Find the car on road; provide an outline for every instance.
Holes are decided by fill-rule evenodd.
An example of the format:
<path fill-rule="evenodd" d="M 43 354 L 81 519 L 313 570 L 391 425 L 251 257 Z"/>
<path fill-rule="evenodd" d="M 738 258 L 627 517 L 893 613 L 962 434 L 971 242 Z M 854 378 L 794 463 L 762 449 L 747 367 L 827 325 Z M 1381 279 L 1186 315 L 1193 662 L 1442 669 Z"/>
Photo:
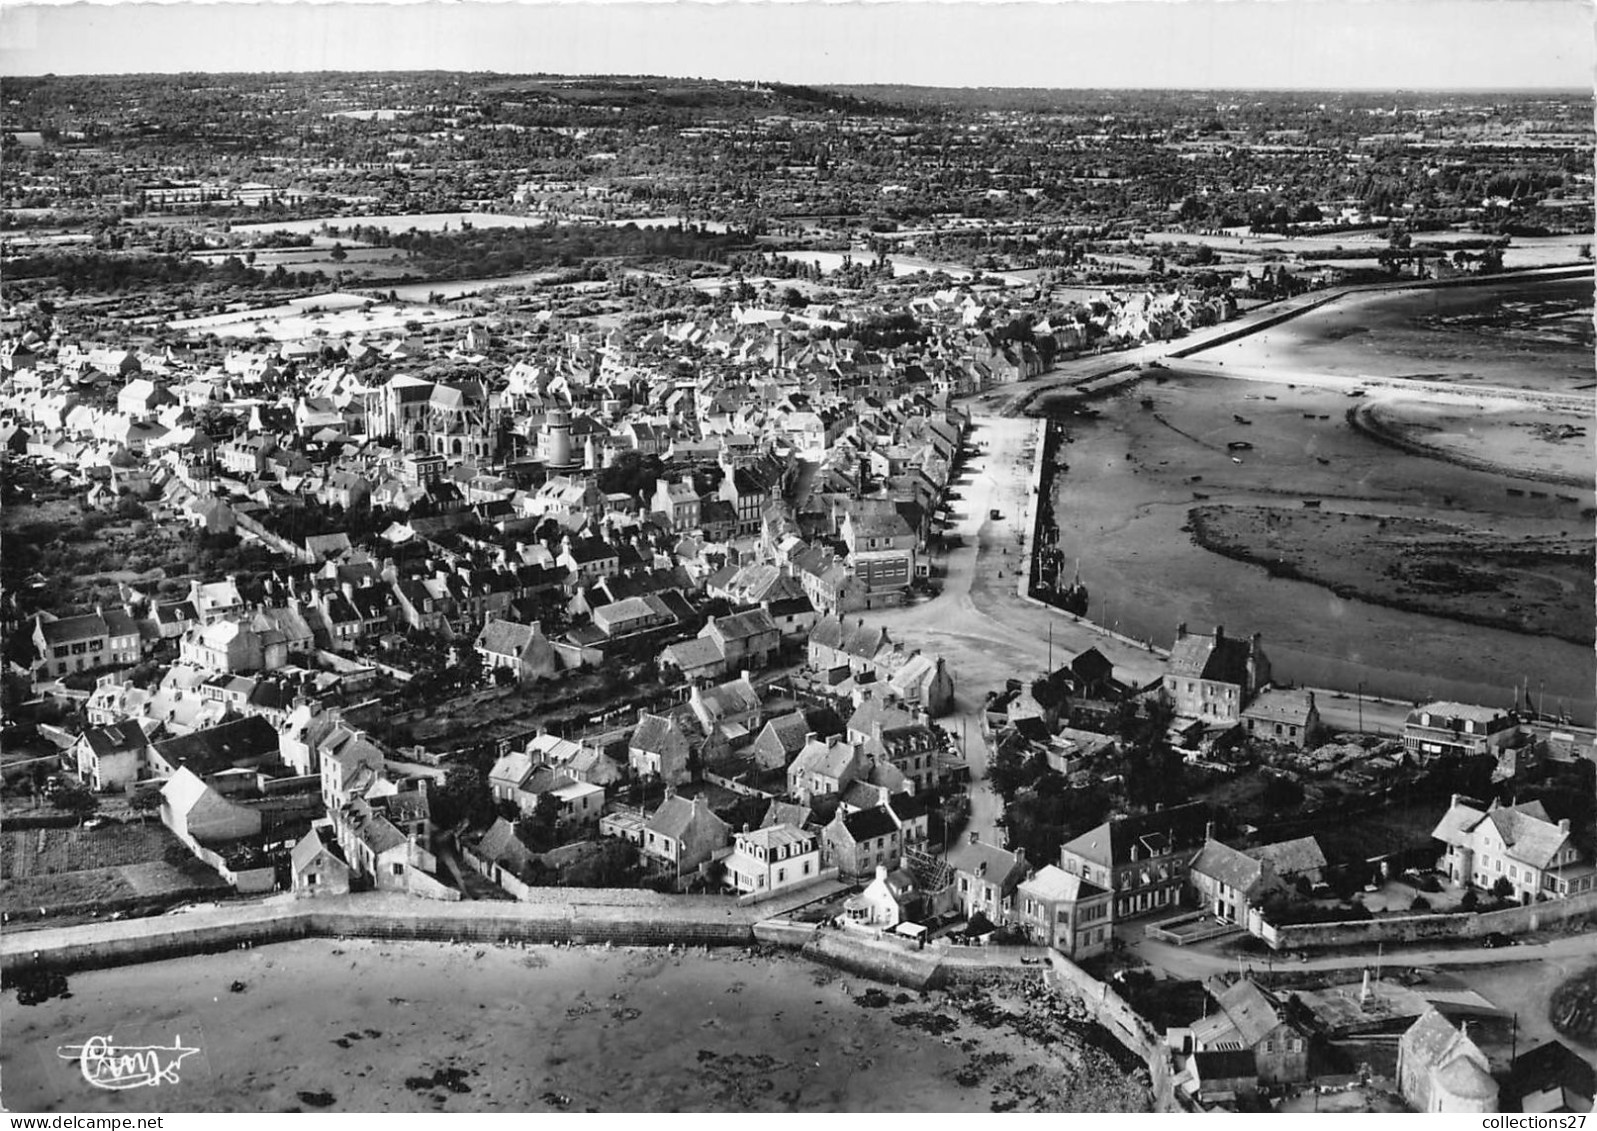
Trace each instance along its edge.
<path fill-rule="evenodd" d="M 1491 949 L 1512 946 L 1516 944 L 1516 940 L 1511 937 L 1500 932 L 1492 932 L 1482 937 L 1481 944 L 1484 948 Z"/>
<path fill-rule="evenodd" d="M 991 520 L 999 520 L 1002 518 L 1002 514 L 1000 510 L 996 508 L 992 508 L 989 513 Z"/>

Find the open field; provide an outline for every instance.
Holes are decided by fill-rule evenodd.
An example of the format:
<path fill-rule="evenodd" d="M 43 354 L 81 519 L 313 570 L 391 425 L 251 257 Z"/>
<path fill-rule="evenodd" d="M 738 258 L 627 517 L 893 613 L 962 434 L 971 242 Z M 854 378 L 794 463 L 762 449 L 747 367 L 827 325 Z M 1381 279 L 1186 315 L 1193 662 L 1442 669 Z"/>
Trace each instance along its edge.
<path fill-rule="evenodd" d="M 990 1028 L 952 1005 L 945 994 L 905 994 L 781 954 L 452 946 L 442 944 L 315 940 L 71 976 L 71 997 L 12 1011 L 1 1056 L 12 1110 L 233 1110 L 806 1111 L 1146 1110 L 1146 1093 L 1114 1061 L 1092 1045 L 1065 1041 L 1044 1046 L 1003 1024 Z M 203 1050 L 174 1086 L 119 1093 L 95 1092 L 53 1051 L 92 1032 L 169 1045 L 176 1034 Z M 999 999 L 1000 1008 L 1024 1009 L 1024 1002 Z"/>
<path fill-rule="evenodd" d="M 94 830 L 80 828 L 7 830 L 0 834 L 0 908 L 13 915 L 53 907 L 145 897 L 156 898 L 194 891 L 227 887 L 209 868 L 191 859 L 173 865 L 165 860 L 168 850 L 182 845 L 164 826 L 153 822 L 146 824 L 110 824 Z"/>
<path fill-rule="evenodd" d="M 341 260 L 330 255 L 335 240 L 325 239 L 316 242 L 326 245 L 303 248 L 257 250 L 248 265 L 259 270 L 270 271 L 280 266 L 287 272 L 321 271 L 331 277 L 341 271 L 360 281 L 401 278 L 414 271 L 403 251 L 381 247 L 346 246 Z M 221 265 L 227 258 L 240 255 L 238 250 L 195 252 L 193 258 L 213 266 Z"/>
<path fill-rule="evenodd" d="M 1385 229 L 1370 229 L 1314 235 L 1285 236 L 1272 233 L 1253 234 L 1242 228 L 1215 234 L 1175 232 L 1151 232 L 1146 237 L 1147 242 L 1166 245 L 1185 243 L 1191 246 L 1209 246 L 1217 251 L 1233 253 L 1240 258 L 1264 258 L 1285 255 L 1310 255 L 1341 249 L 1345 251 L 1367 251 L 1372 265 L 1380 251 L 1390 246 Z M 1593 243 L 1591 234 L 1576 234 L 1513 238 L 1504 254 L 1504 267 L 1509 271 L 1581 263 L 1580 249 Z M 1482 233 L 1465 231 L 1414 232 L 1412 237 L 1415 247 L 1429 245 L 1443 246 L 1486 238 Z M 1347 261 L 1339 259 L 1329 262 L 1342 263 Z"/>
<path fill-rule="evenodd" d="M 1486 530 L 1415 518 L 1266 507 L 1200 506 L 1190 512 L 1194 538 L 1204 549 L 1265 567 L 1273 576 L 1300 578 L 1329 588 L 1338 595 L 1526 633 L 1551 635 L 1578 643 L 1592 643 L 1590 584 L 1596 562 L 1588 540 L 1549 538 L 1507 540 Z M 1360 547 L 1357 555 L 1337 552 L 1352 543 Z"/>
<path fill-rule="evenodd" d="M 367 297 L 337 294 L 313 296 L 287 304 L 174 321 L 167 324 L 173 330 L 213 334 L 222 338 L 249 338 L 266 337 L 276 341 L 296 341 L 311 338 L 339 338 L 387 332 L 406 328 L 410 323 L 435 324 L 457 319 L 459 312 L 431 306 L 374 301 Z"/>

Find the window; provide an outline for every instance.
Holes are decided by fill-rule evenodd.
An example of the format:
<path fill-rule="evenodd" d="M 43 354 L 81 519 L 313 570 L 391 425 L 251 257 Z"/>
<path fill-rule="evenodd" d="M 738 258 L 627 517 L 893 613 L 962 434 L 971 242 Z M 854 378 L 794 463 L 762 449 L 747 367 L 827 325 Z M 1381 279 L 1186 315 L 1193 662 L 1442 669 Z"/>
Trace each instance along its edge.
<path fill-rule="evenodd" d="M 313 887 L 319 885 L 319 875 L 313 872 L 307 874 L 307 885 Z"/>
<path fill-rule="evenodd" d="M 396 862 L 391 865 L 392 875 L 397 877 L 404 875 L 404 864 Z"/>
<path fill-rule="evenodd" d="M 777 869 L 776 882 L 779 884 L 785 882 L 785 868 Z"/>

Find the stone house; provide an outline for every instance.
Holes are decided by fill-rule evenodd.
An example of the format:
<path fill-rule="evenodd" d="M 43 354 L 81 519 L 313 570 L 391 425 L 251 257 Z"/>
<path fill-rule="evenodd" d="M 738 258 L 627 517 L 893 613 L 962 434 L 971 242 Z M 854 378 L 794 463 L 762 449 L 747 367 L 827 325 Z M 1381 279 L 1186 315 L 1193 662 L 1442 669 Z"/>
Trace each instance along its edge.
<path fill-rule="evenodd" d="M 687 736 L 674 718 L 645 712 L 640 717 L 639 724 L 628 743 L 628 763 L 633 772 L 642 777 L 653 777 L 672 785 L 684 783 L 690 779 L 689 761 L 691 745 Z"/>
<path fill-rule="evenodd" d="M 1258 633 L 1247 639 L 1226 637 L 1223 626 L 1216 626 L 1213 636 L 1189 633 L 1184 623 L 1177 627 L 1176 639 L 1171 649 L 1164 686 L 1173 700 L 1176 716 L 1199 720 L 1208 725 L 1235 725 L 1257 692 L 1270 682 L 1270 665 L 1261 647 Z"/>
<path fill-rule="evenodd" d="M 1036 942 L 1056 949 L 1075 962 L 1106 951 L 1113 933 L 1113 900 L 1110 892 L 1054 865 L 1047 865 L 1020 884 L 1016 893 L 1014 924 Z"/>
<path fill-rule="evenodd" d="M 1062 846 L 1060 867 L 1114 893 L 1114 918 L 1119 921 L 1179 906 L 1190 866 L 1208 838 L 1210 810 L 1200 801 L 1139 815 L 1115 817 Z"/>
<path fill-rule="evenodd" d="M 1307 746 L 1310 733 L 1318 731 L 1320 720 L 1313 690 L 1268 688 L 1261 692 L 1242 713 L 1243 728 L 1248 737 L 1302 749 Z"/>
<path fill-rule="evenodd" d="M 1299 1021 L 1291 1017 L 1282 1001 L 1250 979 L 1242 979 L 1214 996 L 1218 1009 L 1190 1026 L 1194 1048 L 1198 1052 L 1240 1049 L 1252 1054 L 1258 1081 L 1270 1084 L 1297 1083 L 1308 1079 L 1309 1034 Z"/>
<path fill-rule="evenodd" d="M 1521 903 L 1566 897 L 1597 890 L 1597 867 L 1582 860 L 1582 853 L 1572 836 L 1570 819 L 1552 822 L 1540 800 L 1504 807 L 1494 800 L 1486 806 L 1454 794 L 1449 809 L 1431 835 L 1448 847 L 1437 864 L 1453 881 L 1487 891 L 1504 879 Z"/>
<path fill-rule="evenodd" d="M 347 894 L 350 889 L 351 869 L 336 841 L 331 821 L 323 820 L 314 823 L 306 834 L 294 847 L 291 853 L 292 890 L 297 897 L 310 898 Z"/>
<path fill-rule="evenodd" d="M 746 829 L 733 837 L 733 852 L 724 859 L 725 883 L 741 894 L 761 895 L 813 883 L 820 877 L 822 858 L 816 834 L 790 824 L 777 824 L 753 830 Z"/>
<path fill-rule="evenodd" d="M 644 824 L 642 850 L 645 857 L 657 864 L 680 875 L 698 867 L 728 843 L 731 827 L 713 812 L 701 796 L 689 799 L 676 794 L 673 788 L 667 790 L 666 798 Z"/>
<path fill-rule="evenodd" d="M 1023 850 L 1010 851 L 981 842 L 976 831 L 971 829 L 964 841 L 950 849 L 945 858 L 953 873 L 955 897 L 960 910 L 967 920 L 980 911 L 993 925 L 1004 926 L 1012 921 L 1016 891 L 1027 876 L 1027 867 Z"/>

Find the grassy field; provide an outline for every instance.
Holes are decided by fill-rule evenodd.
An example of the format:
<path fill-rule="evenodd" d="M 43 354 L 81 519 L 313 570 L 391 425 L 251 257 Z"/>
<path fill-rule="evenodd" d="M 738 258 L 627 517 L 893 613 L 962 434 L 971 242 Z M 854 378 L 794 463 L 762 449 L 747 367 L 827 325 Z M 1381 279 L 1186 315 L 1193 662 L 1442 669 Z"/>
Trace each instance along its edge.
<path fill-rule="evenodd" d="M 226 887 L 225 883 L 204 865 L 190 858 L 177 865 L 166 861 L 168 849 L 182 845 L 163 825 L 153 824 L 108 825 L 94 830 L 80 828 L 7 830 L 0 836 L 0 908 L 12 914 L 75 904 L 147 897 L 154 899 L 186 892 Z"/>

